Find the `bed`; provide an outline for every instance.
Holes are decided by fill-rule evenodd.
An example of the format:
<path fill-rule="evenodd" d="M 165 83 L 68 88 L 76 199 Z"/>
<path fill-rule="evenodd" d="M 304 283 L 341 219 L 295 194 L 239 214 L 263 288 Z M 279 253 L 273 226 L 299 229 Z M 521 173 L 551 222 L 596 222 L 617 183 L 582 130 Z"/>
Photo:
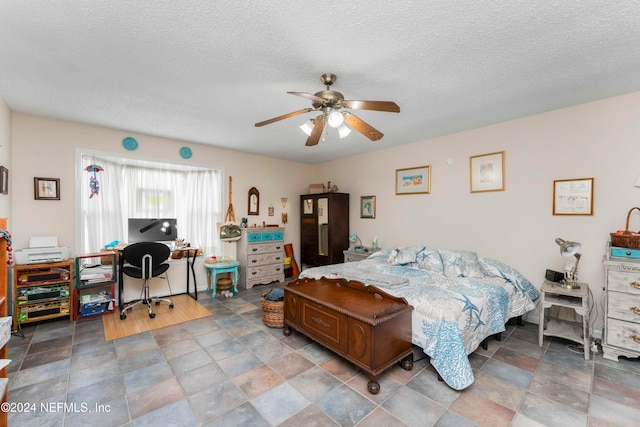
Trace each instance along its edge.
<path fill-rule="evenodd" d="M 474 377 L 468 357 L 486 338 L 504 331 L 508 320 L 522 315 L 534 309 L 539 293 L 529 280 L 512 267 L 495 259 L 478 256 L 475 252 L 459 250 L 431 249 L 424 246 L 382 249 L 361 261 L 303 269 L 299 277 L 322 278 L 345 278 L 376 286 L 392 295 L 404 297 L 414 308 L 412 315 L 412 342 L 423 349 L 441 378 L 453 389 L 462 390 L 473 383 Z"/>

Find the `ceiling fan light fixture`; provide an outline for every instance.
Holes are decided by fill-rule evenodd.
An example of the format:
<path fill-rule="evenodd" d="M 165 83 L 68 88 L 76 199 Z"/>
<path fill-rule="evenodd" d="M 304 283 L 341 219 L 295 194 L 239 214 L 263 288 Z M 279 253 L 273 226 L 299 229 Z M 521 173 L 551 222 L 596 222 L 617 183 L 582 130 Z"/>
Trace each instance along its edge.
<path fill-rule="evenodd" d="M 300 126 L 300 129 L 308 136 L 310 136 L 315 124 L 313 119 L 309 119 L 309 120 L 304 123 L 304 124 Z"/>
<path fill-rule="evenodd" d="M 340 139 L 347 137 L 351 132 L 351 129 L 344 123 L 338 127 L 337 130 L 339 134 Z"/>
<path fill-rule="evenodd" d="M 333 111 L 327 116 L 327 121 L 330 127 L 337 128 L 340 126 L 344 123 L 344 119 L 343 114 L 337 111 Z"/>

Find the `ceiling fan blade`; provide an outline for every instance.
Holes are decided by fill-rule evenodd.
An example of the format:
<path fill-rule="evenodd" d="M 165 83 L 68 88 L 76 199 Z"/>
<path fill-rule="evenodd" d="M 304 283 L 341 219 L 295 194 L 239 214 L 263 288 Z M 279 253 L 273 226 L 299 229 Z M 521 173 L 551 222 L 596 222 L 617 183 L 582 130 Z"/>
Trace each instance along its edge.
<path fill-rule="evenodd" d="M 256 123 L 255 125 L 256 127 L 260 127 L 266 125 L 285 119 L 309 112 L 314 110 L 311 108 L 305 108 L 305 109 L 297 111 L 280 116 L 271 119 Z"/>
<path fill-rule="evenodd" d="M 312 146 L 317 145 L 319 141 L 323 131 L 325 122 L 324 116 L 320 115 L 315 120 L 315 125 L 311 133 L 306 142 L 305 146 Z"/>
<path fill-rule="evenodd" d="M 368 138 L 373 141 L 376 141 L 382 138 L 384 135 L 376 129 L 371 126 L 356 116 L 348 112 L 344 112 L 344 120 L 348 125 Z"/>
<path fill-rule="evenodd" d="M 343 105 L 347 107 L 352 109 L 371 110 L 387 112 L 393 112 L 400 113 L 400 108 L 395 102 L 389 101 L 377 101 L 355 100 L 343 100 Z"/>
<path fill-rule="evenodd" d="M 318 103 L 325 104 L 327 101 L 327 99 L 322 98 L 312 94 L 304 92 L 292 92 L 291 91 L 287 92 L 287 93 L 305 98 Z"/>

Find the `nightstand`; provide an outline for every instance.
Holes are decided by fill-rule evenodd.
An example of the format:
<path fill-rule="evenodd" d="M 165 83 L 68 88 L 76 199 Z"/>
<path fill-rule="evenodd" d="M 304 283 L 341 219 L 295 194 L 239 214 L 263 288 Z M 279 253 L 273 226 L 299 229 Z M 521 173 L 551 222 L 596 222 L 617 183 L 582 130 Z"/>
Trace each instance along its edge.
<path fill-rule="evenodd" d="M 570 289 L 564 288 L 550 281 L 545 281 L 541 288 L 541 293 L 539 331 L 539 346 L 543 346 L 543 340 L 544 336 L 554 336 L 564 338 L 584 345 L 584 356 L 587 361 L 590 357 L 589 338 L 589 297 L 588 284 L 584 283 L 580 283 L 580 288 L 576 289 Z M 576 314 L 582 316 L 582 322 L 572 321 L 560 319 L 554 317 L 548 318 L 546 311 L 553 306 L 570 308 L 574 310 Z"/>
<path fill-rule="evenodd" d="M 349 262 L 360 261 L 366 258 L 375 252 L 380 250 L 380 248 L 363 247 L 363 250 L 357 251 L 353 249 L 345 250 L 343 251 L 344 257 L 344 263 Z"/>

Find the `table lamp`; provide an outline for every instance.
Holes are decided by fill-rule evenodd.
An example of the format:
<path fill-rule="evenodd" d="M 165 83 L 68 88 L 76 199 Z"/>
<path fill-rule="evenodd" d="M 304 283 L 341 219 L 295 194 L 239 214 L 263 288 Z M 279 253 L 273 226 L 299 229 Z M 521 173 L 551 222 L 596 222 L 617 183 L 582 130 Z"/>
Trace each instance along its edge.
<path fill-rule="evenodd" d="M 354 243 L 356 243 L 355 247 L 354 245 L 354 249 L 356 252 L 360 252 L 364 250 L 361 240 L 358 236 L 356 232 L 354 232 L 349 236 L 349 240 Z M 359 246 L 358 244 L 359 241 Z"/>
<path fill-rule="evenodd" d="M 577 277 L 578 266 L 581 255 L 580 251 L 581 249 L 581 244 L 577 242 L 567 241 L 560 238 L 556 238 L 555 241 L 560 247 L 560 252 L 563 257 L 568 257 L 573 255 L 576 259 L 575 263 L 573 267 L 569 272 L 565 272 L 564 287 L 571 289 L 579 289 L 580 287 Z"/>

